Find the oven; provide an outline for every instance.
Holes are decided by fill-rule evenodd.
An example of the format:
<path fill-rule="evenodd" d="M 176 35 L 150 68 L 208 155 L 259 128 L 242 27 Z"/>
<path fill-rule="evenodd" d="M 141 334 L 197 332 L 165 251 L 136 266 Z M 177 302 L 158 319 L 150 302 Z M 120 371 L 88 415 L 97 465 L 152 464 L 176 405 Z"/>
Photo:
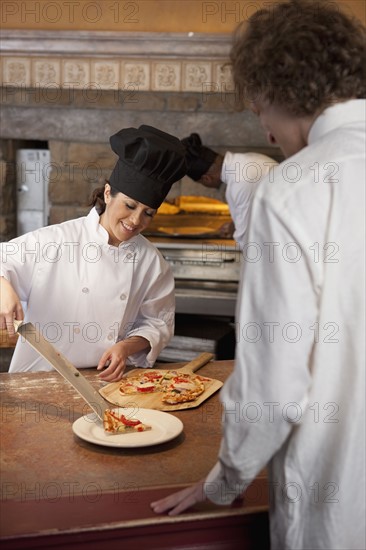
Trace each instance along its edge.
<path fill-rule="evenodd" d="M 145 235 L 159 250 L 172 269 L 175 280 L 176 313 L 175 318 L 175 334 L 168 346 L 164 349 L 159 357 L 160 361 L 189 361 L 202 351 L 212 352 L 216 360 L 233 359 L 235 352 L 235 311 L 241 269 L 242 255 L 239 247 L 233 240 L 220 238 L 220 228 L 223 224 L 232 221 L 227 211 L 223 214 L 215 212 L 197 212 L 191 213 L 183 212 L 173 215 L 156 216 Z"/>
<path fill-rule="evenodd" d="M 237 244 L 233 240 L 215 239 L 188 239 L 174 238 L 168 239 L 155 237 L 150 239 L 160 251 L 165 259 L 171 266 L 175 279 L 176 313 L 222 317 L 234 317 L 241 265 L 241 253 Z"/>

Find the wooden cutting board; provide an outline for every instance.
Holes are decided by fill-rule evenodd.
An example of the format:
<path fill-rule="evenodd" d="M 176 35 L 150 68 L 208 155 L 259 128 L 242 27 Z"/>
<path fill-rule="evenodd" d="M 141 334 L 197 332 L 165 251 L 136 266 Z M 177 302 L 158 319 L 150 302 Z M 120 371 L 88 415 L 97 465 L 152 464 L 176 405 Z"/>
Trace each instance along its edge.
<path fill-rule="evenodd" d="M 162 402 L 160 392 L 146 394 L 122 395 L 119 391 L 120 382 L 111 383 L 107 385 L 99 390 L 100 394 L 108 401 L 112 404 L 121 407 L 137 407 L 167 411 L 173 411 L 194 408 L 198 406 L 223 386 L 223 382 L 209 377 L 205 383 L 205 391 L 194 401 L 178 404 L 170 405 Z M 191 362 L 187 363 L 184 367 L 177 369 L 171 369 L 181 373 L 187 373 L 191 374 L 210 361 L 214 356 L 209 353 L 203 353 Z M 138 368 L 128 373 L 125 377 L 130 377 L 142 372 L 151 371 L 151 369 L 142 369 Z M 168 369 L 152 369 L 165 374 Z"/>

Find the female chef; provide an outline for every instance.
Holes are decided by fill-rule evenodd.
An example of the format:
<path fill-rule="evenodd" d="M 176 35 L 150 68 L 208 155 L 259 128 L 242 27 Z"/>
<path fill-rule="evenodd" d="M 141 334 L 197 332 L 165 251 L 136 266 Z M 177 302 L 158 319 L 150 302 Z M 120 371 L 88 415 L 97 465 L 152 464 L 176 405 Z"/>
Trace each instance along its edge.
<path fill-rule="evenodd" d="M 93 207 L 87 216 L 37 230 L 1 245 L 1 293 L 0 326 L 8 329 L 9 334 L 14 334 L 13 319 L 31 321 L 52 344 L 78 368 L 97 366 L 101 379 L 110 382 L 120 380 L 128 360 L 139 367 L 151 367 L 172 336 L 174 327 L 174 281 L 170 268 L 157 249 L 139 233 L 147 227 L 175 181 L 186 174 L 185 149 L 178 138 L 146 125 L 137 128 L 123 129 L 110 138 L 111 147 L 119 158 L 108 182 L 93 194 Z M 19 337 L 13 356 L 9 372 L 53 370 L 51 366 Z"/>

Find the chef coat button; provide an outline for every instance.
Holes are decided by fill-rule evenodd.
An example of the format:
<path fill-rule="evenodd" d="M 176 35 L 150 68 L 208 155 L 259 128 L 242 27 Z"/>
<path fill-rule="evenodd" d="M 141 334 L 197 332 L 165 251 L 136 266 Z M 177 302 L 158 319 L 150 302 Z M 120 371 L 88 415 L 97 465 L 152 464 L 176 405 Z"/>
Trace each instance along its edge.
<path fill-rule="evenodd" d="M 89 288 L 85 287 L 83 289 L 82 287 L 82 292 L 85 293 L 89 293 Z"/>
<path fill-rule="evenodd" d="M 109 339 L 107 340 L 113 340 L 114 338 L 114 337 L 113 333 L 109 333 L 111 334 L 108 334 L 107 338 Z"/>
<path fill-rule="evenodd" d="M 80 328 L 74 328 L 74 332 L 75 334 L 79 334 L 80 332 Z"/>
<path fill-rule="evenodd" d="M 126 298 L 126 294 L 122 293 L 120 296 L 120 300 L 125 300 Z"/>

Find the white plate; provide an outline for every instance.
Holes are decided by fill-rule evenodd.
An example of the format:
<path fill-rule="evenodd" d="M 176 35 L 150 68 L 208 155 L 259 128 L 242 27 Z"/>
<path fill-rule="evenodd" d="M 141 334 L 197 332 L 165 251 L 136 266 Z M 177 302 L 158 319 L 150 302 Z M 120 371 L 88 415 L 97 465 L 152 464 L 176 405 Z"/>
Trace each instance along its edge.
<path fill-rule="evenodd" d="M 181 433 L 183 429 L 183 423 L 178 418 L 171 414 L 156 410 L 148 409 L 121 408 L 112 410 L 122 413 L 127 417 L 132 419 L 135 415 L 142 422 L 150 425 L 152 429 L 145 432 L 140 432 L 120 434 L 106 434 L 102 423 L 94 413 L 82 416 L 73 423 L 72 429 L 77 436 L 89 442 L 100 445 L 114 447 L 141 447 L 159 444 L 171 440 Z"/>

